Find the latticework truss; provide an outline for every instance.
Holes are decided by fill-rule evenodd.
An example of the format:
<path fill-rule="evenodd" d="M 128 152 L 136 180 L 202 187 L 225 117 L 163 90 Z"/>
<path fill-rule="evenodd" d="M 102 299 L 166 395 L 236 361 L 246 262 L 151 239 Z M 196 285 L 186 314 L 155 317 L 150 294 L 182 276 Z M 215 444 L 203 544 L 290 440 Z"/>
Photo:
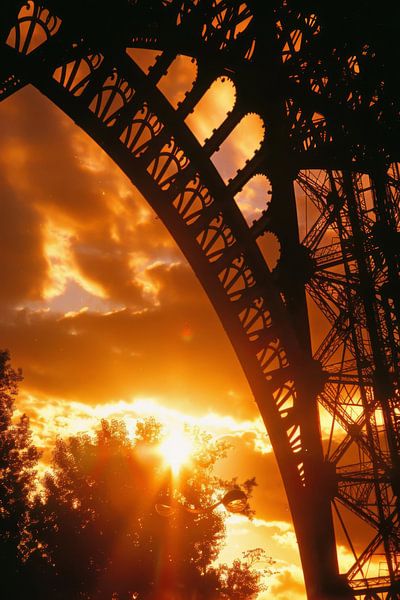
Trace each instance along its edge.
<path fill-rule="evenodd" d="M 112 2 L 45 0 L 7 0 L 0 6 L 0 100 L 28 84 L 34 85 L 85 130 L 131 178 L 166 225 L 202 283 L 229 336 L 245 372 L 266 425 L 282 475 L 294 521 L 309 599 L 358 598 L 400 599 L 400 403 L 399 338 L 400 308 L 399 107 L 395 29 L 399 10 L 381 3 L 352 0 L 331 4 L 301 0 L 120 0 Z M 246 116 L 256 114 L 263 122 L 265 135 L 258 148 L 230 179 L 218 165 L 218 151 Z M 222 77 L 233 83 L 236 93 L 234 105 L 205 140 L 196 137 L 191 117 L 213 83 Z M 195 60 L 196 75 L 177 100 L 167 96 L 164 84 L 184 55 Z M 264 207 L 251 219 L 238 200 L 257 175 L 265 177 Z M 354 563 L 346 573 L 339 573 L 335 538 L 344 539 Z M 268 240 L 279 241 L 280 255 L 276 267 L 270 270 Z M 330 425 L 329 438 L 322 443 L 318 400 Z M 155 50 L 153 63 L 144 68 L 136 49 Z M 362 530 L 365 544 L 354 543 L 354 533 Z"/>

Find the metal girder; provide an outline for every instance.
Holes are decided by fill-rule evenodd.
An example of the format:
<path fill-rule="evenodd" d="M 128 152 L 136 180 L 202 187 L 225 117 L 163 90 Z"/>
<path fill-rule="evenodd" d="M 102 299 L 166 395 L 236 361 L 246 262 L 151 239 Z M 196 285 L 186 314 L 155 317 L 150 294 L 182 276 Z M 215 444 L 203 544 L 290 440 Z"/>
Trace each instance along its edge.
<path fill-rule="evenodd" d="M 342 3 L 344 27 L 338 28 L 337 7 L 314 7 L 306 0 L 279 2 L 207 0 L 120 0 L 112 4 L 54 0 L 8 0 L 0 10 L 1 99 L 30 82 L 69 115 L 109 154 L 139 188 L 170 231 L 204 287 L 229 336 L 251 386 L 273 446 L 285 486 L 298 540 L 309 599 L 328 600 L 356 597 L 396 597 L 399 579 L 399 483 L 400 474 L 399 325 L 400 254 L 394 247 L 400 233 L 398 142 L 400 107 L 395 78 L 386 64 L 395 64 L 396 46 L 382 44 L 371 17 L 375 9 L 361 1 Z M 268 131 L 260 149 L 228 183 L 223 180 L 214 166 L 212 156 L 245 114 L 258 112 Z M 219 75 L 230 76 L 236 87 L 236 106 L 202 146 L 184 120 Z M 198 78 L 179 105 L 172 106 L 156 85 L 181 53 L 197 58 Z M 257 173 L 268 176 L 273 194 L 261 217 L 249 227 L 234 197 Z M 343 576 L 339 575 L 331 501 L 354 555 L 354 566 Z M 356 549 L 339 506 L 344 506 L 371 529 L 371 538 L 364 548 Z M 331 328 L 313 355 L 307 292 Z M 256 241 L 267 231 L 273 232 L 280 241 L 281 257 L 275 270 L 271 273 Z M 126 52 L 131 47 L 155 48 L 162 53 L 146 74 Z M 301 240 L 298 198 L 302 193 L 317 215 Z M 316 398 L 332 416 L 331 435 L 323 449 Z M 386 575 L 365 577 L 364 566 L 373 562 L 378 551 L 384 556 Z M 391 31 L 390 19 L 382 12 L 385 31 Z M 361 18 L 365 29 L 354 35 Z M 338 425 L 343 438 L 334 437 Z"/>

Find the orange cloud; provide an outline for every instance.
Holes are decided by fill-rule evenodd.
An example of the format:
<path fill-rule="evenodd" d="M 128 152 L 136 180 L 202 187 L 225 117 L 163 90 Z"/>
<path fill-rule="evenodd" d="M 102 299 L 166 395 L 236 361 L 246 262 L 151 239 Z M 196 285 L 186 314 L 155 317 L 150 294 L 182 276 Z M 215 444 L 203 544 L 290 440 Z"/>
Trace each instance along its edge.
<path fill-rule="evenodd" d="M 175 261 L 180 258 L 180 253 L 154 214 L 128 180 L 98 146 L 72 123 L 69 119 L 31 88 L 26 88 L 0 105 L 0 117 L 5 126 L 2 130 L 2 146 L 0 152 L 0 176 L 3 180 L 3 215 L 4 239 L 9 250 L 3 260 L 8 283 L 2 290 L 3 302 L 39 300 L 60 295 L 71 282 L 75 282 L 90 294 L 131 305 L 142 305 L 147 296 L 142 274 L 148 266 L 157 261 Z"/>
<path fill-rule="evenodd" d="M 281 565 L 280 572 L 273 577 L 271 584 L 268 590 L 261 595 L 260 600 L 306 600 L 304 581 L 301 570 L 298 566 L 292 565 Z"/>

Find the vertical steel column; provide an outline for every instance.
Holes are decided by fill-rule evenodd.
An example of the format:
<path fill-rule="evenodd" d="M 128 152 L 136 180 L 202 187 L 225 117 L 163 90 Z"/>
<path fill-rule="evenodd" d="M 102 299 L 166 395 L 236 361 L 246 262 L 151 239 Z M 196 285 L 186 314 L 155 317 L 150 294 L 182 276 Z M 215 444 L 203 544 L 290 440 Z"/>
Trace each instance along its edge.
<path fill-rule="evenodd" d="M 309 600 L 343 600 L 354 597 L 347 584 L 339 574 L 331 504 L 334 475 L 324 461 L 320 428 L 317 394 L 321 391 L 323 384 L 322 370 L 312 359 L 310 332 L 305 287 L 312 265 L 305 248 L 300 244 L 294 184 L 296 169 L 289 131 L 290 125 L 286 112 L 285 99 L 287 95 L 282 74 L 282 56 L 277 40 L 272 10 L 266 31 L 266 19 L 262 20 L 263 30 L 258 36 L 263 45 L 261 52 L 268 57 L 269 73 L 265 74 L 261 92 L 267 105 L 267 131 L 268 157 L 267 168 L 272 187 L 272 196 L 269 212 L 271 228 L 279 237 L 282 253 L 278 266 L 278 284 L 284 296 L 288 317 L 297 336 L 299 344 L 303 352 L 302 366 L 295 374 L 298 393 L 296 412 L 300 422 L 305 474 L 305 485 L 301 497 L 289 499 L 300 552 Z"/>

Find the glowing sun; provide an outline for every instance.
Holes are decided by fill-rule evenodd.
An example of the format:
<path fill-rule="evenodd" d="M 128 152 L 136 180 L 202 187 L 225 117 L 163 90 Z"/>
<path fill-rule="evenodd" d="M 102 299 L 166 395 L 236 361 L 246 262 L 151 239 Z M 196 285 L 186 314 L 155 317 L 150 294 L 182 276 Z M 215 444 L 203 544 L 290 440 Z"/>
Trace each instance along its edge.
<path fill-rule="evenodd" d="M 174 475 L 177 475 L 183 464 L 189 461 L 194 449 L 194 442 L 186 432 L 181 429 L 176 429 L 169 432 L 165 438 L 164 438 L 159 447 L 159 451 L 165 462 L 171 469 Z"/>

